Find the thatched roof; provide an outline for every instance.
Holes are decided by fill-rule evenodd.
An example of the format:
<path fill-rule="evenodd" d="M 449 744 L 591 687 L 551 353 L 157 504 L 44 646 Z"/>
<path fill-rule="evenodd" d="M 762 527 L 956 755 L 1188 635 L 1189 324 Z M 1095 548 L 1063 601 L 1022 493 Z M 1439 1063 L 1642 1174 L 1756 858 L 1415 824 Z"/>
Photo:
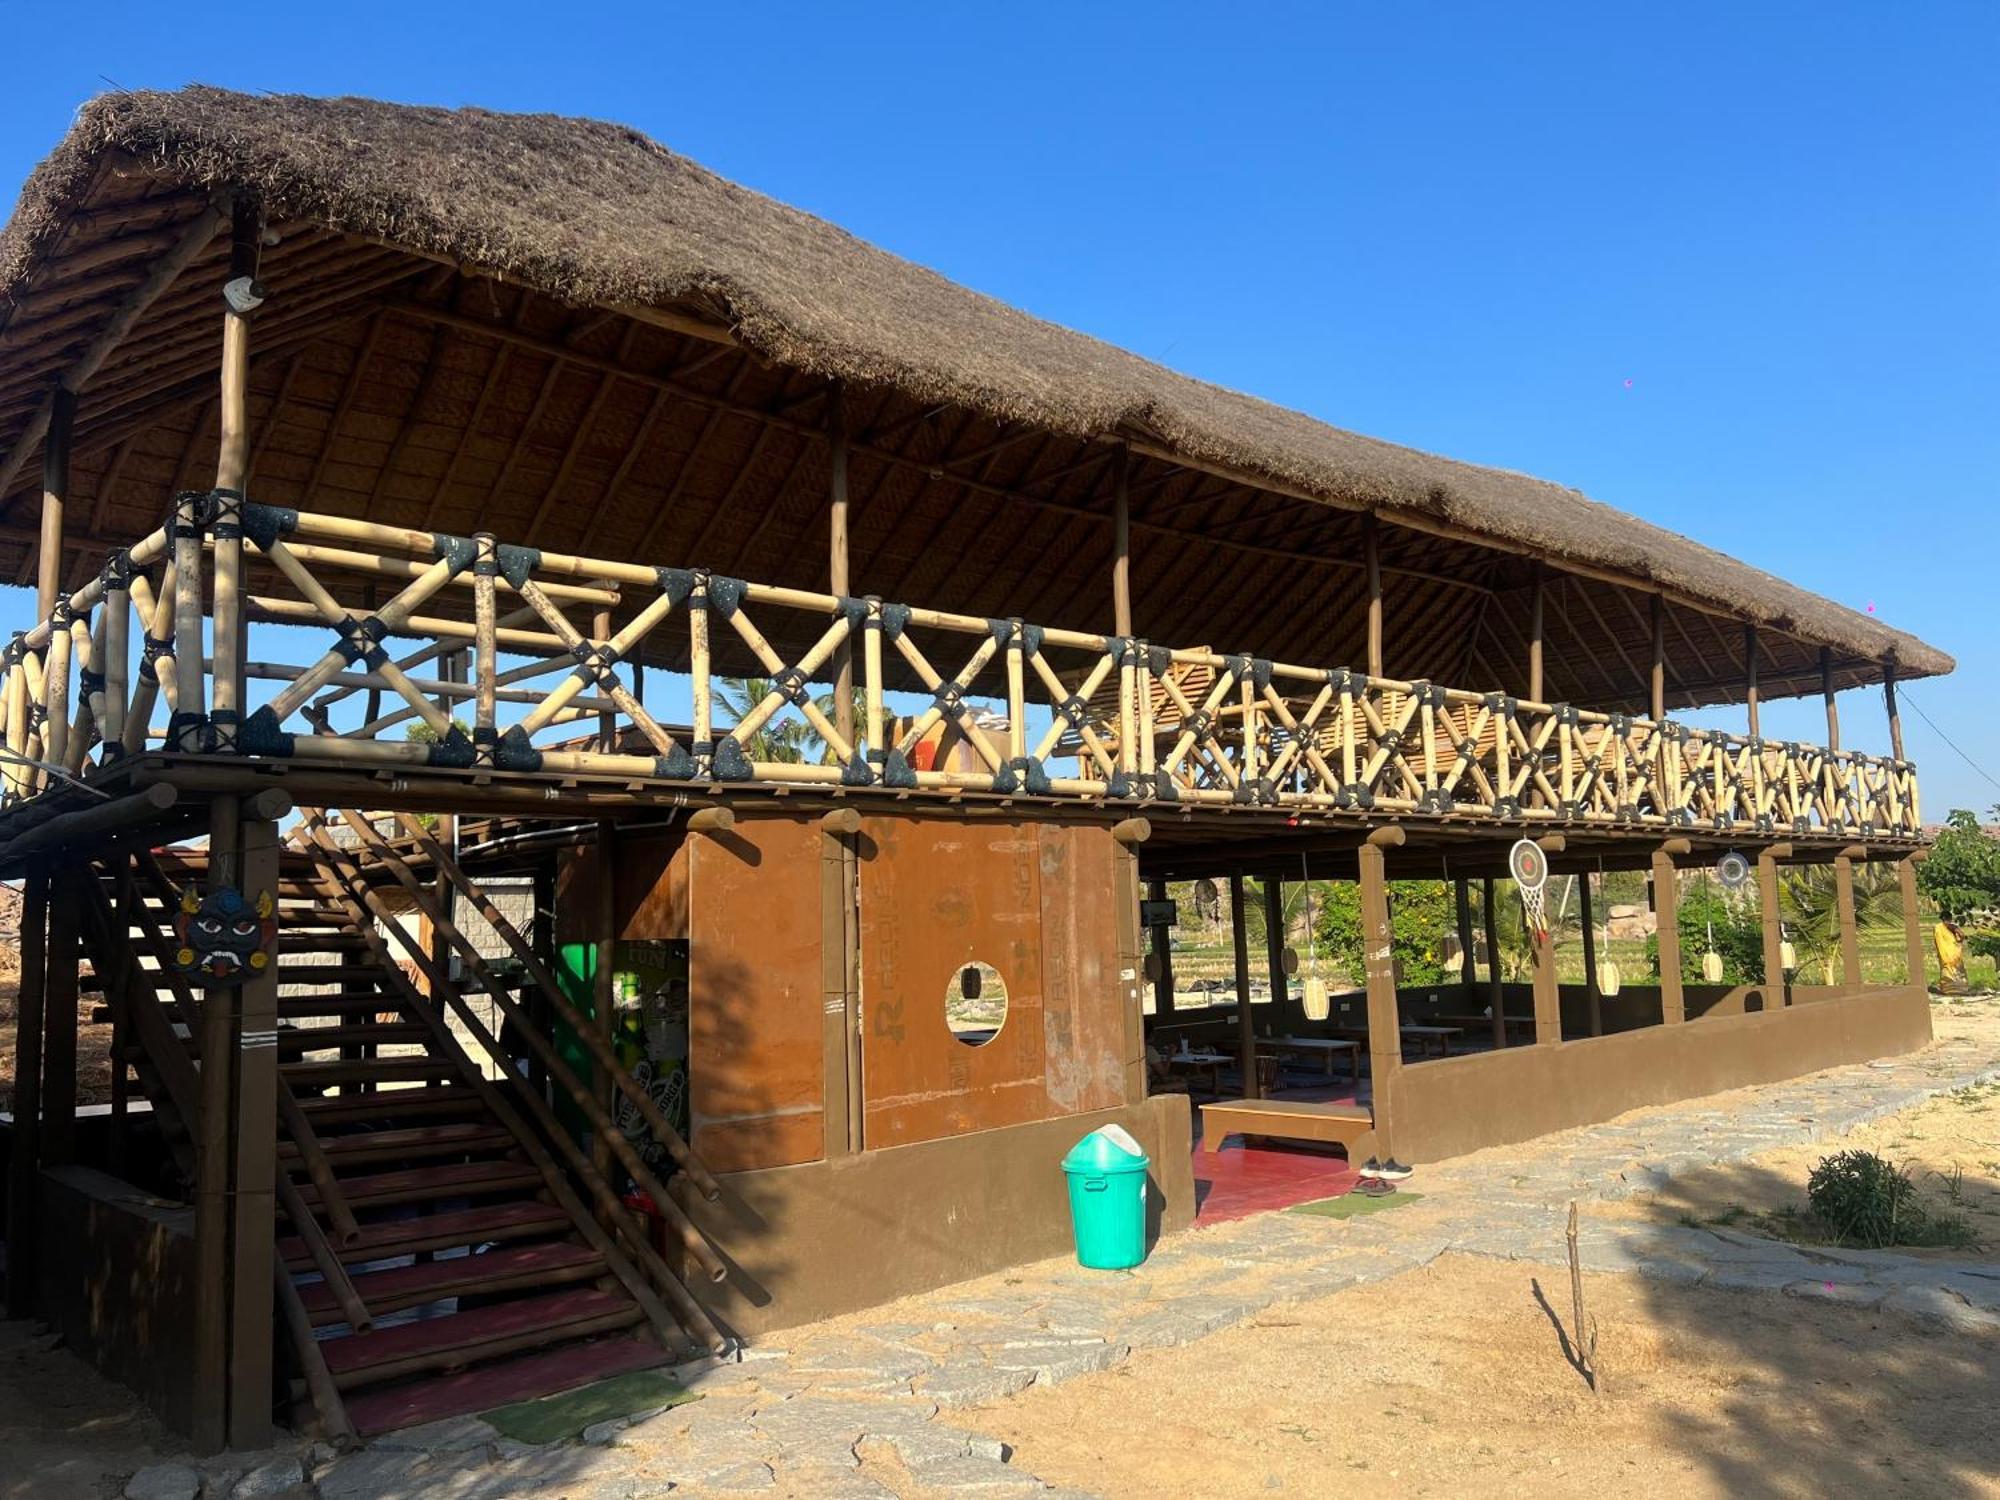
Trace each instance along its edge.
<path fill-rule="evenodd" d="M 1849 684 L 1888 662 L 1905 678 L 1951 671 L 1951 657 L 1905 633 L 1562 486 L 1514 473 L 1459 462 L 1337 429 L 1303 414 L 1187 377 L 964 288 L 813 217 L 733 184 L 627 128 L 587 120 L 402 106 L 367 100 L 240 95 L 198 86 L 173 93 L 115 94 L 88 103 L 55 153 L 34 173 L 0 242 L 0 299 L 13 300 L 110 163 L 132 160 L 161 181 L 259 194 L 273 219 L 301 220 L 483 269 L 572 304 L 701 308 L 725 323 L 739 342 L 776 365 L 1084 439 L 1135 435 L 1169 456 L 1245 476 L 1251 483 L 1530 554 L 1598 576 L 1613 574 L 1839 652 Z"/>

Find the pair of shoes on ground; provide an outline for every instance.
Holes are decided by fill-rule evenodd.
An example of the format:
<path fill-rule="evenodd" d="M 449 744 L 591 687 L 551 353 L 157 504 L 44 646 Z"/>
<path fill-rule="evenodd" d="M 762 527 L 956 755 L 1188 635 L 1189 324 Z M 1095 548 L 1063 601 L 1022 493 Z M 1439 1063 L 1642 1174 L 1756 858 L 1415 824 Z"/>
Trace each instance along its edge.
<path fill-rule="evenodd" d="M 1413 1174 L 1413 1169 L 1397 1162 L 1393 1157 L 1386 1161 L 1381 1161 L 1371 1157 L 1360 1167 L 1360 1174 L 1365 1178 L 1374 1178 L 1394 1182 L 1409 1179 Z"/>

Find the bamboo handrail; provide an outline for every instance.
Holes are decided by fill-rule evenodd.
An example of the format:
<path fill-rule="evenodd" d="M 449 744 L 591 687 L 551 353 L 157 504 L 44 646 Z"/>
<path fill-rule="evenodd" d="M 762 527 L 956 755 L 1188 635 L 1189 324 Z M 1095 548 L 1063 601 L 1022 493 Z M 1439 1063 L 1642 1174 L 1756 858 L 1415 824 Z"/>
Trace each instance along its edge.
<path fill-rule="evenodd" d="M 722 1281 L 727 1275 L 726 1265 L 682 1211 L 667 1199 L 666 1189 L 628 1141 L 596 1095 L 512 999 L 475 946 L 437 906 L 433 895 L 363 817 L 344 809 L 339 814 L 410 897 L 416 909 L 455 946 L 473 974 L 579 1108 L 674 1230 L 684 1249 L 701 1264 L 712 1281 Z M 565 1003 L 578 1035 L 594 1029 Z M 316 830 L 325 826 L 316 814 L 307 820 Z M 625 1070 L 612 1059 L 613 1077 Z"/>
<path fill-rule="evenodd" d="M 417 818 L 405 813 L 396 813 L 397 822 L 417 848 L 452 885 L 474 903 L 479 912 L 510 949 L 561 1020 L 568 1025 L 646 1121 L 649 1128 L 679 1166 L 693 1178 L 705 1200 L 713 1202 L 720 1198 L 720 1184 L 642 1085 L 633 1077 L 601 1034 L 571 1002 L 528 941 Z"/>
<path fill-rule="evenodd" d="M 379 894 L 355 877 L 348 853 L 334 845 L 324 830 L 310 831 L 302 825 L 303 847 L 319 873 L 321 899 L 346 909 L 385 970 L 386 981 L 402 1000 L 402 1013 L 424 1025 L 445 1055 L 454 1059 L 499 1121 L 515 1135 L 578 1230 L 599 1253 L 646 1312 L 664 1343 L 669 1342 L 665 1296 L 682 1328 L 717 1353 L 734 1347 L 633 1223 L 631 1215 L 541 1098 L 509 1063 L 508 1055 L 477 1013 L 404 928 Z M 526 1106 L 541 1131 L 535 1135 L 470 1060 L 440 1015 L 409 985 L 376 932 L 371 916 L 397 937 L 423 975 L 447 1001 L 475 1041 L 501 1065 L 512 1095 Z M 550 1140 L 590 1193 L 612 1231 L 648 1273 L 642 1279 L 611 1238 L 578 1199 L 542 1144 Z"/>

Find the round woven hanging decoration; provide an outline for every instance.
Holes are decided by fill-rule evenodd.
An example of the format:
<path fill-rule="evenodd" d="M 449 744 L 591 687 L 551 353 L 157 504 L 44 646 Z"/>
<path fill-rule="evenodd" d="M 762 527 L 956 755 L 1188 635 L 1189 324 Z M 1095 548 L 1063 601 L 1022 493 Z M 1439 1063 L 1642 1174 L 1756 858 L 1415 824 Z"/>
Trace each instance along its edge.
<path fill-rule="evenodd" d="M 1733 850 L 1728 852 L 1717 862 L 1716 869 L 1717 878 L 1725 888 L 1733 890 L 1741 887 L 1750 879 L 1751 867 L 1747 858 L 1739 852 Z"/>
<path fill-rule="evenodd" d="M 1548 877 L 1548 866 L 1545 852 L 1533 840 L 1523 839 L 1516 842 L 1510 850 L 1508 860 L 1510 873 L 1516 884 L 1524 890 L 1540 891 L 1546 884 Z"/>

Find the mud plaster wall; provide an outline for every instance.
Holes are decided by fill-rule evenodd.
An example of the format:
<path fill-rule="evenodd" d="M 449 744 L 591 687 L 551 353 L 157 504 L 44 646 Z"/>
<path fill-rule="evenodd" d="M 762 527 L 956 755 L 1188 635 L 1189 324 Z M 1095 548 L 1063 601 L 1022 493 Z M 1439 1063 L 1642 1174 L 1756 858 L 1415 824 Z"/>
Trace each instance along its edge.
<path fill-rule="evenodd" d="M 1711 1014 L 1682 1024 L 1434 1061 L 1401 1069 L 1388 1123 L 1392 1151 L 1404 1160 L 1434 1160 L 1608 1119 L 1624 1111 L 1789 1078 L 1827 1068 L 1915 1051 L 1931 1040 L 1929 998 L 1920 988 L 1876 989 L 1746 1014 Z"/>
<path fill-rule="evenodd" d="M 684 1201 L 697 1222 L 732 1260 L 732 1275 L 723 1284 L 700 1282 L 695 1288 L 723 1323 L 749 1337 L 858 1309 L 1071 1250 L 1071 1232 L 1061 1157 L 1081 1135 L 1104 1124 L 1119 1123 L 1137 1137 L 1149 1157 L 1151 1222 L 1154 1234 L 1176 1232 L 1191 1223 L 1194 1204 L 1188 1099 L 1176 1093 L 1148 1098 L 1138 1105 L 964 1135 L 802 1165 L 725 1176 L 722 1199 L 710 1205 L 690 1194 Z"/>
<path fill-rule="evenodd" d="M 40 1311 L 67 1346 L 111 1378 L 131 1387 L 174 1432 L 187 1433 L 191 1425 L 194 1248 L 191 1209 L 151 1207 L 132 1186 L 89 1167 L 45 1169 L 39 1180 L 37 1233 Z M 0 1454 L 0 1493 L 4 1491 L 5 1455 Z"/>

